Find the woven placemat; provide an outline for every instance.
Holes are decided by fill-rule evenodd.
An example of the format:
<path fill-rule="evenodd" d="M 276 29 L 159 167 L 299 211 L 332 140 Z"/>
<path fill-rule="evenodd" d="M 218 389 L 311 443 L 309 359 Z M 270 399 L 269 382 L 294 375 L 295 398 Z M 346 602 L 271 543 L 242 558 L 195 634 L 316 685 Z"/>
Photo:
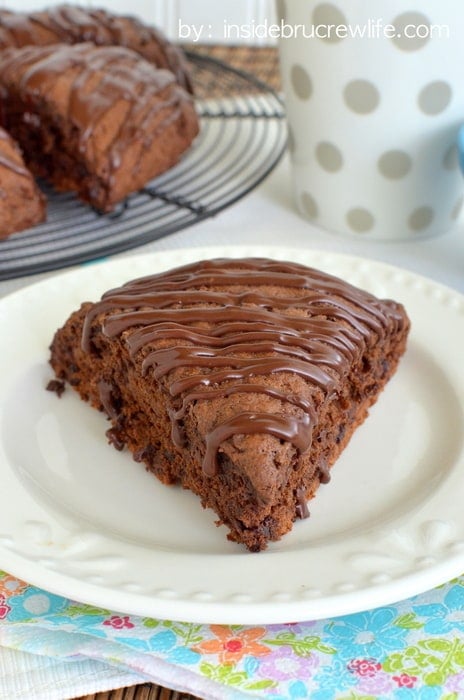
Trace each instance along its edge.
<path fill-rule="evenodd" d="M 80 700 L 199 700 L 191 695 L 170 690 L 154 684 L 145 683 L 140 685 L 115 690 L 107 692 L 103 692 L 86 696 Z"/>
<path fill-rule="evenodd" d="M 279 65 L 279 60 L 277 48 L 271 47 L 262 47 L 213 45 L 209 46 L 207 45 L 189 44 L 184 47 L 188 50 L 197 53 L 205 54 L 213 58 L 221 61 L 238 69 L 252 74 L 261 81 L 265 83 L 275 90 L 280 92 L 281 84 Z M 215 97 L 218 95 L 200 95 L 200 97 Z"/>
<path fill-rule="evenodd" d="M 238 69 L 251 73 L 261 81 L 268 84 L 275 90 L 279 91 L 281 87 L 278 53 L 276 48 L 270 47 L 262 47 L 211 45 L 190 44 L 184 47 L 190 51 L 196 52 L 207 55 L 224 62 Z M 164 688 L 154 684 L 144 683 L 139 685 L 121 689 L 89 695 L 75 700 L 196 700 L 193 696 Z M 208 95 L 214 97 L 218 95 Z"/>

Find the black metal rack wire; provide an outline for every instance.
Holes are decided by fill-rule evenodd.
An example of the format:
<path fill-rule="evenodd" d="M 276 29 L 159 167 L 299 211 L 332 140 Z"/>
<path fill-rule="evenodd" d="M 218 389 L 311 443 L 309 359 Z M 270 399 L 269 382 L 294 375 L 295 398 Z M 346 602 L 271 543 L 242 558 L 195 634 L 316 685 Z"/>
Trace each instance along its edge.
<path fill-rule="evenodd" d="M 281 100 L 271 88 L 252 76 L 210 57 L 190 52 L 188 56 L 191 66 L 201 124 L 200 134 L 191 149 L 176 166 L 150 183 L 141 191 L 132 195 L 111 214 L 101 215 L 79 201 L 71 193 L 57 193 L 43 185 L 49 202 L 47 222 L 0 241 L 0 281 L 61 268 L 107 256 L 140 246 L 214 216 L 247 194 L 267 176 L 279 161 L 285 149 L 286 139 L 285 113 Z"/>

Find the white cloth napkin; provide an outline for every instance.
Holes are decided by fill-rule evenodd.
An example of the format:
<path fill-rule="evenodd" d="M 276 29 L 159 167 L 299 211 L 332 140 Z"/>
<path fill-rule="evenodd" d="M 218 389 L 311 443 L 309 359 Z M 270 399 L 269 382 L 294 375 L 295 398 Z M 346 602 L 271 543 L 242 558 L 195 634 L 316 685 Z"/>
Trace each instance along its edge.
<path fill-rule="evenodd" d="M 0 646 L 0 700 L 67 700 L 85 695 L 143 683 L 145 678 L 98 661 L 80 658 L 66 662 L 60 659 L 47 657 L 6 648 Z"/>

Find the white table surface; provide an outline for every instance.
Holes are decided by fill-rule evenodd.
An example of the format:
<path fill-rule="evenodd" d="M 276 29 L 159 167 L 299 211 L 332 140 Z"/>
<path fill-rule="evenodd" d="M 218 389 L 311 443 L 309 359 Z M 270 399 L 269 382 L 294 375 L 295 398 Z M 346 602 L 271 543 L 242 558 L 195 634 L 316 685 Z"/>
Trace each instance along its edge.
<path fill-rule="evenodd" d="M 197 246 L 234 244 L 241 245 L 282 245 L 293 248 L 304 247 L 350 254 L 378 260 L 409 269 L 464 292 L 464 215 L 460 217 L 453 229 L 438 237 L 396 242 L 369 241 L 363 234 L 354 235 L 349 237 L 325 231 L 300 216 L 295 207 L 292 195 L 289 160 L 285 157 L 270 176 L 253 192 L 242 200 L 213 219 L 130 252 L 133 253 Z"/>
<path fill-rule="evenodd" d="M 309 248 L 346 253 L 382 261 L 409 269 L 464 292 L 464 217 L 460 218 L 452 230 L 438 237 L 401 242 L 371 242 L 361 234 L 347 237 L 323 231 L 302 218 L 296 211 L 292 199 L 288 158 L 285 157 L 270 176 L 256 189 L 243 199 L 217 216 L 187 229 L 122 254 L 129 255 L 189 247 L 235 244 L 240 245 L 281 245 L 294 248 Z M 54 272 L 0 283 L 0 296 L 50 275 Z"/>

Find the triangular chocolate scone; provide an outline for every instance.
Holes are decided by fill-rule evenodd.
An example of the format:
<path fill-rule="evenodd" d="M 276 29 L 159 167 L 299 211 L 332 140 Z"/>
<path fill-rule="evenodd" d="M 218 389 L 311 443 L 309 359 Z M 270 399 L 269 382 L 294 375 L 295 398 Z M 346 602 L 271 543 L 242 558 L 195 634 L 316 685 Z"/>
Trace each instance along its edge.
<path fill-rule="evenodd" d="M 230 531 L 229 538 L 257 552 L 290 530 L 295 519 L 307 516 L 307 503 L 321 483 L 328 481 L 330 468 L 394 371 L 405 348 L 410 323 L 402 306 L 392 301 L 383 301 L 334 277 L 296 263 L 252 258 L 248 259 L 218 259 L 199 262 L 134 281 L 106 293 L 97 304 L 86 303 L 72 315 L 53 340 L 51 362 L 58 379 L 65 380 L 96 408 L 106 411 L 113 425 L 106 434 L 117 449 L 127 446 L 135 458 L 167 484 L 179 483 L 199 495 L 204 506 L 212 508 Z"/>

